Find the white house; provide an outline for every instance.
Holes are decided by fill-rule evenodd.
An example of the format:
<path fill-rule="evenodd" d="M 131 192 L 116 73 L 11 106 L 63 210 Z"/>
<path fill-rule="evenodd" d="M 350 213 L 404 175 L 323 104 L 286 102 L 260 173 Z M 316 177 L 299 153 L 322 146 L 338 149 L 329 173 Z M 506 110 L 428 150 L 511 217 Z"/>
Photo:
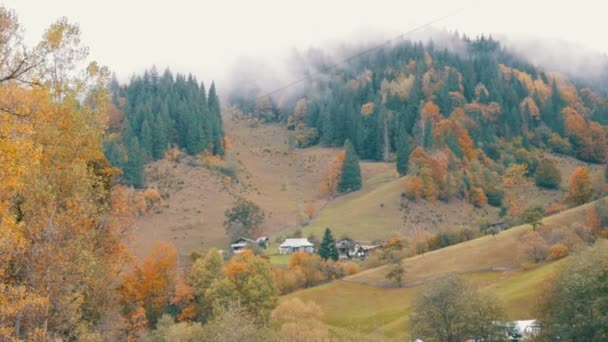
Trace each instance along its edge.
<path fill-rule="evenodd" d="M 242 237 L 235 241 L 230 245 L 231 247 L 232 253 L 236 254 L 241 253 L 247 249 L 250 249 L 255 246 L 258 246 L 265 249 L 268 245 L 270 241 L 267 236 L 262 236 L 254 240 Z"/>
<path fill-rule="evenodd" d="M 254 240 L 242 237 L 241 237 L 230 245 L 232 252 L 232 253 L 236 254 L 241 253 L 246 250 L 250 249 L 250 245 L 256 243 Z"/>
<path fill-rule="evenodd" d="M 310 242 L 305 238 L 287 238 L 279 247 L 280 254 L 291 254 L 295 252 L 300 251 L 305 252 L 310 254 L 314 253 L 314 244 Z"/>

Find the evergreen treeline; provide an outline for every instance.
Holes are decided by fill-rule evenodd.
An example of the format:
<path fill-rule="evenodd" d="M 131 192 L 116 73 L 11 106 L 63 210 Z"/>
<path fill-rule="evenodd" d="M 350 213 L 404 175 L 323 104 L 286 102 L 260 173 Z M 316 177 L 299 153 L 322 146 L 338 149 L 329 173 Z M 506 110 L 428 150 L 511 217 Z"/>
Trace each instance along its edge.
<path fill-rule="evenodd" d="M 521 137 L 524 145 L 546 146 L 560 153 L 571 154 L 583 160 L 594 162 L 605 162 L 605 153 L 588 151 L 593 148 L 574 132 L 566 130 L 567 113 L 563 113 L 566 107 L 573 108 L 588 125 L 591 120 L 604 124 L 608 123 L 608 102 L 588 88 L 582 88 L 565 79 L 539 69 L 501 47 L 497 41 L 483 37 L 475 39 L 453 37 L 465 51 L 453 51 L 428 44 L 404 42 L 363 55 L 350 61 L 347 66 L 328 71 L 326 77 L 316 77 L 299 96 L 292 93 L 276 94 L 270 99 L 259 98 L 259 93 L 252 92 L 250 101 L 235 93 L 232 97 L 244 111 L 268 120 L 267 111 L 275 113 L 276 119 L 288 122 L 288 127 L 295 130 L 299 145 L 304 146 L 319 143 L 325 146 L 342 146 L 346 139 L 350 140 L 361 159 L 386 160 L 391 152 L 397 151 L 405 138 L 411 139 L 410 151 L 419 145 L 427 149 L 434 148 L 437 125 L 441 118 L 449 118 L 456 108 L 461 108 L 473 123 L 466 128 L 476 148 L 480 148 L 490 156 L 499 139 L 510 140 Z M 330 70 L 331 63 L 326 64 L 321 52 L 312 51 L 307 61 L 311 70 Z M 428 101 L 438 106 L 440 116 L 423 115 L 423 107 Z M 455 132 L 448 132 L 447 143 L 458 156 L 463 154 L 455 146 Z M 307 106 L 297 105 L 303 98 Z"/>
<path fill-rule="evenodd" d="M 174 75 L 167 69 L 161 77 L 154 68 L 142 75 L 132 78 L 129 84 L 121 86 L 114 79 L 110 87 L 114 104 L 122 115 L 120 127 L 114 127 L 117 134 L 110 135 L 105 147 L 106 155 L 111 162 L 122 169 L 127 183 L 137 187 L 143 186 L 143 165 L 148 162 L 162 158 L 166 149 L 175 145 L 193 156 L 206 150 L 213 154 L 220 155 L 224 154 L 223 145 L 223 133 L 220 111 L 220 105 L 214 83 L 212 83 L 207 94 L 204 84 L 200 83 L 191 75 L 186 76 L 180 74 Z"/>

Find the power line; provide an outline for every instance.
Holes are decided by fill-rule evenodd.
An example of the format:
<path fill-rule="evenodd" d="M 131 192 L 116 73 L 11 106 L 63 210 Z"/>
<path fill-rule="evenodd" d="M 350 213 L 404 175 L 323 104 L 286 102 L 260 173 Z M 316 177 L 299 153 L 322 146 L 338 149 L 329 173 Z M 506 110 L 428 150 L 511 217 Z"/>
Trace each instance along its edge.
<path fill-rule="evenodd" d="M 327 68 L 326 70 L 317 72 L 289 83 L 281 87 L 268 92 L 256 98 L 256 101 L 264 98 L 306 81 L 322 75 L 326 72 L 337 68 L 351 61 L 352 60 L 379 49 L 389 44 L 394 41 L 402 39 L 407 35 L 428 27 L 438 22 L 442 21 L 463 11 L 466 8 L 462 7 L 443 16 L 434 19 L 424 24 L 409 30 L 370 48 L 369 48 L 349 57 Z"/>

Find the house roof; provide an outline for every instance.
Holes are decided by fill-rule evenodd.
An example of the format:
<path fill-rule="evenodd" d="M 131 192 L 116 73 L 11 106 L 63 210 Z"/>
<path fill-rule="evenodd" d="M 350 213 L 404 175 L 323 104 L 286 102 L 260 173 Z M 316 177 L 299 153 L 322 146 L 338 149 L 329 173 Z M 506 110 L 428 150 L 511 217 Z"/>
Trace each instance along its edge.
<path fill-rule="evenodd" d="M 296 247 L 294 248 L 303 247 L 313 247 L 314 245 L 305 238 L 288 238 L 279 246 L 285 248 L 292 247 Z"/>
<path fill-rule="evenodd" d="M 246 243 L 253 243 L 257 242 L 253 240 L 245 237 L 241 237 L 235 241 L 233 241 L 233 244 Z"/>

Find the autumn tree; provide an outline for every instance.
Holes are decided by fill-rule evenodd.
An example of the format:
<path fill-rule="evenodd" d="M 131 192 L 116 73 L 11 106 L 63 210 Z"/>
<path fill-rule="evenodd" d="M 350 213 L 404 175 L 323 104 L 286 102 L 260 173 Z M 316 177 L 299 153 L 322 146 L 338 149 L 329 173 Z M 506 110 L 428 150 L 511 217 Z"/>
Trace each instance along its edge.
<path fill-rule="evenodd" d="M 334 238 L 330 229 L 326 228 L 322 241 L 319 247 L 319 254 L 323 260 L 331 259 L 335 261 L 339 259 L 339 253 L 337 247 L 336 247 Z"/>
<path fill-rule="evenodd" d="M 302 278 L 296 281 L 301 281 L 303 287 L 310 287 L 322 283 L 325 279 L 322 271 L 321 260 L 322 260 L 320 256 L 316 254 L 310 254 L 303 252 L 297 252 L 292 254 L 289 260 L 288 269 L 291 274 L 297 277 L 301 277 Z"/>
<path fill-rule="evenodd" d="M 345 193 L 358 190 L 362 187 L 361 172 L 358 157 L 350 140 L 346 140 L 344 145 L 345 153 L 344 161 L 342 167 L 342 171 L 340 176 L 340 180 L 338 184 L 338 191 L 341 193 Z"/>
<path fill-rule="evenodd" d="M 123 312 L 127 320 L 132 320 L 137 316 L 139 307 L 145 309 L 145 317 L 150 327 L 154 327 L 159 318 L 166 312 L 171 303 L 171 299 L 174 293 L 178 273 L 177 264 L 177 254 L 174 248 L 171 244 L 164 242 L 157 242 L 153 246 L 149 256 L 144 259 L 140 265 L 136 265 L 131 273 L 123 275 L 120 290 L 122 296 L 121 301 L 123 308 Z"/>
<path fill-rule="evenodd" d="M 324 171 L 321 176 L 321 195 L 331 197 L 335 196 L 338 192 L 338 185 L 340 181 L 342 172 L 343 165 L 345 157 L 345 151 L 340 151 L 337 155 L 334 160 L 329 163 Z"/>
<path fill-rule="evenodd" d="M 197 320 L 204 322 L 212 315 L 212 308 L 209 300 L 205 297 L 206 293 L 210 288 L 213 282 L 221 278 L 223 275 L 224 262 L 221 253 L 216 249 L 212 249 L 207 252 L 205 256 L 197 259 L 192 266 L 190 272 L 190 283 L 194 292 L 194 300 L 197 306 Z"/>
<path fill-rule="evenodd" d="M 590 179 L 589 170 L 585 167 L 577 167 L 570 176 L 568 193 L 566 199 L 566 201 L 572 205 L 576 206 L 581 205 L 587 203 L 591 199 L 593 192 Z"/>
<path fill-rule="evenodd" d="M 260 233 L 261 226 L 265 218 L 265 214 L 263 210 L 253 202 L 240 197 L 238 197 L 233 204 L 232 208 L 225 210 L 225 217 L 224 226 L 230 241 L 234 241 L 242 237 L 253 238 L 257 237 Z"/>
<path fill-rule="evenodd" d="M 557 276 L 549 285 L 548 292 L 544 297 L 540 312 L 541 336 L 541 341 L 567 340 L 574 341 L 604 341 L 608 335 L 608 326 L 606 322 L 608 315 L 605 309 L 606 293 L 606 280 L 608 276 L 608 255 L 605 243 L 599 243 L 592 248 L 570 259 L 564 269 L 558 272 Z"/>
<path fill-rule="evenodd" d="M 550 159 L 544 158 L 540 160 L 535 173 L 535 181 L 537 186 L 549 189 L 556 189 L 560 187 L 561 181 L 561 174 L 554 161 Z"/>
<path fill-rule="evenodd" d="M 94 62 L 87 63 L 87 49 L 80 44 L 80 28 L 64 19 L 58 20 L 45 31 L 41 42 L 32 48 L 25 44 L 16 14 L 0 5 L 0 95 L 0 251 L 0 340 L 87 340 L 104 333 L 110 339 L 118 339 L 111 327 L 101 325 L 115 312 L 117 277 L 128 256 L 123 242 L 130 223 L 128 203 L 110 189 L 115 172 L 103 155 L 102 141 L 108 120 L 107 111 L 109 98 L 106 86 L 109 79 L 109 70 Z"/>
<path fill-rule="evenodd" d="M 271 265 L 268 260 L 254 255 L 250 250 L 245 252 L 235 255 L 226 266 L 224 271 L 226 275 L 226 279 L 234 290 L 233 295 L 226 296 L 224 304 L 237 301 L 254 319 L 256 323 L 262 326 L 268 323 L 272 311 L 276 306 L 278 302 L 278 290 L 275 283 Z"/>
<path fill-rule="evenodd" d="M 450 341 L 483 340 L 499 341 L 506 339 L 506 328 L 494 322 L 504 319 L 504 313 L 497 299 L 480 293 L 464 280 L 455 276 L 451 276 L 431 283 L 416 300 L 415 306 L 410 318 L 412 329 L 412 338 L 417 338 L 425 340 Z"/>

